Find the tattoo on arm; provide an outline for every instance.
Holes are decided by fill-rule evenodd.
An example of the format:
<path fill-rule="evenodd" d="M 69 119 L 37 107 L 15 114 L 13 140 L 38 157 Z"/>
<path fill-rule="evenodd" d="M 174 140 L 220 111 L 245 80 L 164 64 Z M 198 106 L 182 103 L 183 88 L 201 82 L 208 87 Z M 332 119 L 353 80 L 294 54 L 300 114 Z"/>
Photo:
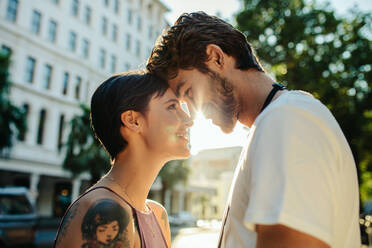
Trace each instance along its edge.
<path fill-rule="evenodd" d="M 101 199 L 92 204 L 83 219 L 81 229 L 82 233 L 82 237 L 85 243 L 82 246 L 82 248 L 99 247 L 105 245 L 101 247 L 116 247 L 130 248 L 130 242 L 128 238 L 128 232 L 127 228 L 130 220 L 129 215 L 121 205 L 112 199 Z"/>
<path fill-rule="evenodd" d="M 66 235 L 68 229 L 73 219 L 77 214 L 79 205 L 79 202 L 76 202 L 70 209 L 66 214 L 61 224 L 59 233 L 57 237 L 56 244 L 57 245 L 59 245 Z"/>

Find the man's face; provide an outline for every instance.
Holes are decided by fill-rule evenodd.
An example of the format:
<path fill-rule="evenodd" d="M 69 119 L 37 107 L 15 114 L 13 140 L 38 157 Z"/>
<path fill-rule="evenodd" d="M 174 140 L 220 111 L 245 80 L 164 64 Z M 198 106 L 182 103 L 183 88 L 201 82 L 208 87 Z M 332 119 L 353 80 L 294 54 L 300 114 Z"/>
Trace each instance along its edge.
<path fill-rule="evenodd" d="M 228 80 L 213 72 L 206 73 L 202 73 L 196 69 L 190 70 L 178 70 L 178 76 L 168 81 L 171 88 L 179 98 L 187 103 L 191 116 L 194 117 L 197 111 L 201 111 L 207 119 L 211 119 L 214 124 L 219 126 L 224 133 L 231 133 L 236 124 L 238 112 L 238 104 L 234 92 L 233 85 Z"/>

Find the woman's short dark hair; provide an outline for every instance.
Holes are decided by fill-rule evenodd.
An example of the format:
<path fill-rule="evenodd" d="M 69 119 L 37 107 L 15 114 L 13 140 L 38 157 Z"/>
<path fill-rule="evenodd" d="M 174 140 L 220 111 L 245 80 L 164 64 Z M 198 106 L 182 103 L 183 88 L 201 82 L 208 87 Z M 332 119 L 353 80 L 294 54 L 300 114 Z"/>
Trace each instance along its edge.
<path fill-rule="evenodd" d="M 148 103 L 153 96 L 162 96 L 168 88 L 167 82 L 160 78 L 154 75 L 140 71 L 124 73 L 114 75 L 105 81 L 97 88 L 92 97 L 91 102 L 91 124 L 97 138 L 104 147 L 111 157 L 112 162 L 119 152 L 123 150 L 128 144 L 126 140 L 121 136 L 120 129 L 122 125 L 121 118 L 121 114 L 126 111 L 131 110 L 145 114 L 148 109 Z"/>
<path fill-rule="evenodd" d="M 104 199 L 96 202 L 90 207 L 83 219 L 81 228 L 82 232 L 83 239 L 88 240 L 95 239 L 96 230 L 98 226 L 108 224 L 114 221 L 118 221 L 119 231 L 119 235 L 126 228 L 129 222 L 129 216 L 128 214 L 119 203 L 111 199 Z"/>
<path fill-rule="evenodd" d="M 206 51 L 207 45 L 212 44 L 218 45 L 226 54 L 235 58 L 236 62 L 235 67 L 241 70 L 246 70 L 253 68 L 263 72 L 263 69 L 251 46 L 248 42 L 244 34 L 223 20 L 217 17 L 209 15 L 203 12 L 195 12 L 191 13 L 185 13 L 180 16 L 175 23 L 160 36 L 147 63 L 147 70 L 164 78 L 171 79 L 177 76 L 179 69 L 190 69 L 195 68 L 204 73 L 208 73 L 209 71 L 205 63 L 208 58 Z"/>

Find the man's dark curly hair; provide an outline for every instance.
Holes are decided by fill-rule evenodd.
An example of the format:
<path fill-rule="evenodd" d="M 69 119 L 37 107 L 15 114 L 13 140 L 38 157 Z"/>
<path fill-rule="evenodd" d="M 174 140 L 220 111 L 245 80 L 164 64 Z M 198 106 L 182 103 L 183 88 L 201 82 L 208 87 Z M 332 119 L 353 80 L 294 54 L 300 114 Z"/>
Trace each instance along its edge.
<path fill-rule="evenodd" d="M 212 44 L 218 45 L 226 54 L 235 58 L 236 62 L 235 68 L 242 70 L 246 70 L 254 68 L 260 71 L 264 71 L 251 46 L 246 39 L 245 35 L 226 22 L 217 17 L 211 16 L 203 12 L 195 12 L 191 13 L 183 13 L 177 20 L 173 26 L 163 32 L 163 34 L 159 37 L 157 42 L 147 63 L 147 70 L 151 73 L 155 74 L 165 79 L 171 79 L 177 76 L 179 69 L 190 69 L 195 68 L 204 74 L 209 71 L 205 63 L 208 58 L 206 52 L 207 45 Z"/>

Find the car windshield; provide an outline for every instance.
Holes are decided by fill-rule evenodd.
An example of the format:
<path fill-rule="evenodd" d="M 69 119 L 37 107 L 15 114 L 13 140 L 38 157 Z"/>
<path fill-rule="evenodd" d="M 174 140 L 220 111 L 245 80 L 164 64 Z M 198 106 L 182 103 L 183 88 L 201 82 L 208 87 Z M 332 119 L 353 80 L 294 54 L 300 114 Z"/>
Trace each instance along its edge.
<path fill-rule="evenodd" d="M 23 195 L 0 195 L 0 215 L 4 215 L 23 214 L 27 214 L 32 213 L 32 208 L 29 202 L 25 196 Z"/>

